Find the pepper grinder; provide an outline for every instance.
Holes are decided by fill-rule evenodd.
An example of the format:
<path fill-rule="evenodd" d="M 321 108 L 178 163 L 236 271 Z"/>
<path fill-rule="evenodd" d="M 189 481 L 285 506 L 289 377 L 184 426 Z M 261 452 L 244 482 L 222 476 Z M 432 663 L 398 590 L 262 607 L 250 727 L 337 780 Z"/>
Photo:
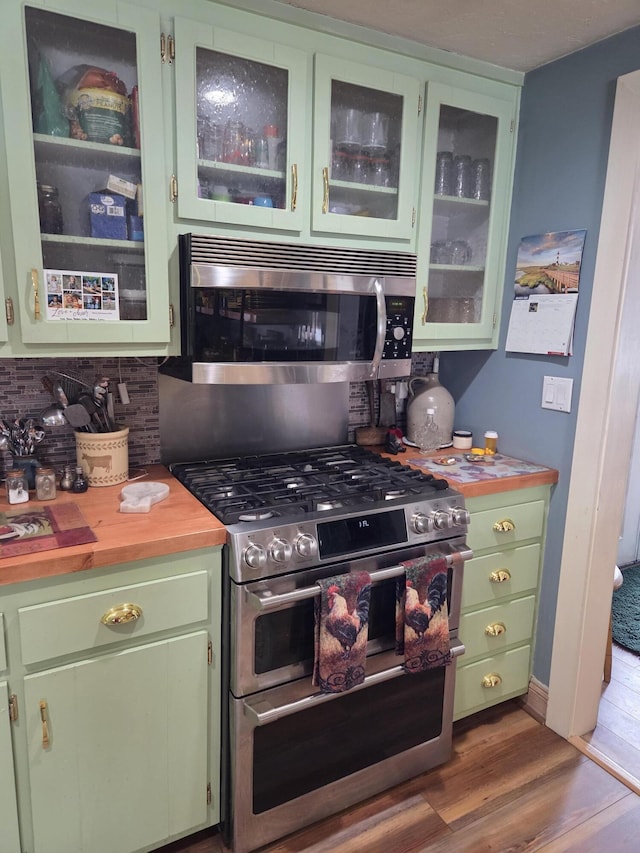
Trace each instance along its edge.
<path fill-rule="evenodd" d="M 76 466 L 75 471 L 75 478 L 72 486 L 71 491 L 75 493 L 83 493 L 87 491 L 89 484 L 86 478 L 81 466 Z"/>
<path fill-rule="evenodd" d="M 72 488 L 74 479 L 74 475 L 72 466 L 65 466 L 59 485 L 61 490 L 66 491 L 70 491 Z"/>

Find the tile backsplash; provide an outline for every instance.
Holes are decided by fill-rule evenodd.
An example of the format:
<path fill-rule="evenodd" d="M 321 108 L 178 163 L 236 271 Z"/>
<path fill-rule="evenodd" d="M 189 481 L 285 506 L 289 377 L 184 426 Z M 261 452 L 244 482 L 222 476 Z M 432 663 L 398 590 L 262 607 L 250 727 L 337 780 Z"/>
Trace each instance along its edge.
<path fill-rule="evenodd" d="M 27 359 L 0 359 L 0 418 L 8 423 L 17 418 L 37 418 L 46 406 L 53 402 L 51 396 L 42 383 L 42 378 L 54 370 L 83 380 L 92 385 L 97 377 L 109 377 L 114 399 L 115 420 L 119 426 L 129 426 L 129 454 L 130 474 L 134 477 L 136 470 L 160 461 L 159 407 L 158 394 L 158 360 L 153 358 L 113 358 L 109 359 L 67 358 Z M 59 470 L 66 464 L 75 464 L 75 436 L 72 426 L 45 427 L 46 435 L 36 454 L 42 463 L 50 465 Z M 370 419 L 366 383 L 351 383 L 349 397 L 349 441 L 353 440 L 353 434 L 356 427 L 369 425 Z M 433 361 L 433 353 L 414 354 L 412 372 L 416 375 L 425 375 Z M 127 406 L 122 403 L 117 392 L 117 384 L 125 382 L 130 401 Z M 11 456 L 6 451 L 2 456 L 2 474 L 11 464 Z M 404 427 L 404 412 L 399 412 L 398 424 Z M 375 399 L 376 413 L 379 406 L 379 398 L 376 390 Z"/>

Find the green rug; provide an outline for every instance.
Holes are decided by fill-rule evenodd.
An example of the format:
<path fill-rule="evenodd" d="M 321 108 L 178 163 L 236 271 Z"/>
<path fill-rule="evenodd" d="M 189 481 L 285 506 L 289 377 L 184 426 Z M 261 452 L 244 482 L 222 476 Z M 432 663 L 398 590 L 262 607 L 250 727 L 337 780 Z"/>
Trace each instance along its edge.
<path fill-rule="evenodd" d="M 640 564 L 623 569 L 623 585 L 613 593 L 612 608 L 613 620 L 612 631 L 613 639 L 620 645 L 636 653 L 640 653 Z"/>

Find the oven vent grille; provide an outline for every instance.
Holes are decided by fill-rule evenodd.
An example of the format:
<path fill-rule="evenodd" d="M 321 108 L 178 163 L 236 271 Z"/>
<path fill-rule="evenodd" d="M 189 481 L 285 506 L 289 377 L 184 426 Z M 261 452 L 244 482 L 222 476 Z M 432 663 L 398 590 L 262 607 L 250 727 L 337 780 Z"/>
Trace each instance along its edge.
<path fill-rule="evenodd" d="M 189 263 L 241 268 L 304 271 L 342 275 L 389 276 L 416 278 L 416 255 L 409 253 L 378 251 L 287 243 L 274 243 L 205 235 L 187 234 L 181 238 L 188 241 L 190 246 Z"/>

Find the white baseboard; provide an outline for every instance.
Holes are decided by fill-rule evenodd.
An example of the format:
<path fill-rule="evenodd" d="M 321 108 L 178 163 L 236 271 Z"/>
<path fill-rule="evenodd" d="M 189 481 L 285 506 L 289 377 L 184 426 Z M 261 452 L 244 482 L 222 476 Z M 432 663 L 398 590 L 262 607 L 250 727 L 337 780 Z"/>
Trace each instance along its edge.
<path fill-rule="evenodd" d="M 522 697 L 521 701 L 524 709 L 535 719 L 544 724 L 546 722 L 546 718 L 549 690 L 548 686 L 541 683 L 534 676 L 530 677 L 528 693 Z"/>

